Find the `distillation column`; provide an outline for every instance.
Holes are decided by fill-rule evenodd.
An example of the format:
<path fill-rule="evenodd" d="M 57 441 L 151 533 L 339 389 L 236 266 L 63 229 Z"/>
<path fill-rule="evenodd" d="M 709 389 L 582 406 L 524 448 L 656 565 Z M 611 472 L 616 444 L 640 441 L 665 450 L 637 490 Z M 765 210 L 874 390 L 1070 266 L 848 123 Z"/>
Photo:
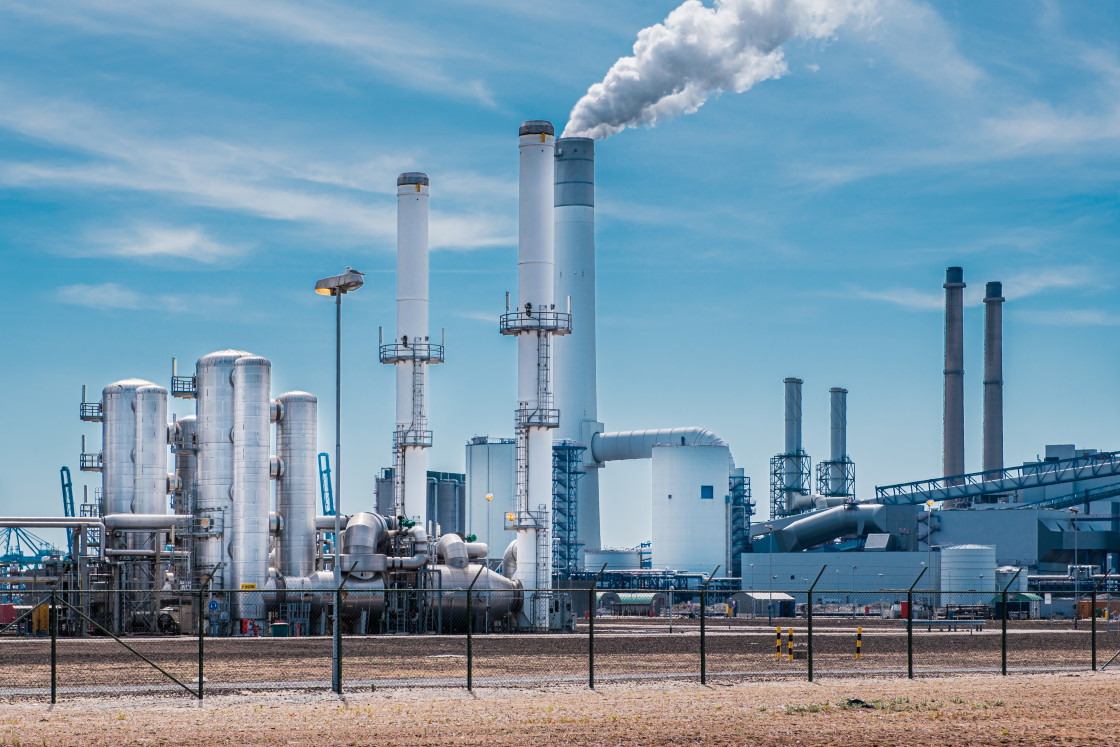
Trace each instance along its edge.
<path fill-rule="evenodd" d="M 985 302 L 985 344 L 983 450 L 983 471 L 1003 469 L 1003 437 L 1002 356 L 1002 305 L 1005 300 L 1002 295 L 1002 283 L 989 281 L 986 286 Z"/>
<path fill-rule="evenodd" d="M 554 369 L 557 408 L 564 414 L 555 436 L 590 446 L 595 434 L 603 431 L 603 424 L 597 421 L 595 288 L 594 140 L 588 138 L 561 138 L 556 140 L 554 205 L 555 221 L 556 302 L 570 305 L 570 312 L 580 320 L 579 328 L 567 337 L 555 341 Z M 602 465 L 594 460 L 589 451 L 584 454 L 582 467 L 584 474 L 576 483 L 578 561 L 582 566 L 582 550 L 601 548 L 599 497 L 599 470 Z"/>
<path fill-rule="evenodd" d="M 948 267 L 946 272 L 945 295 L 944 421 L 943 426 L 943 472 L 946 477 L 959 476 L 965 473 L 964 440 L 963 357 L 963 290 L 966 286 L 963 280 L 963 272 L 961 267 Z"/>
<path fill-rule="evenodd" d="M 398 213 L 397 300 L 397 331 L 395 342 L 380 346 L 380 362 L 396 366 L 396 428 L 394 434 L 394 513 L 416 521 L 420 527 L 427 527 L 427 450 L 432 444 L 432 432 L 428 429 L 426 391 L 428 364 L 443 362 L 443 346 L 430 344 L 428 331 L 429 269 L 428 214 L 429 206 L 429 177 L 423 173 L 407 172 L 397 178 Z"/>
<path fill-rule="evenodd" d="M 554 309 L 554 168 L 555 142 L 553 125 L 545 121 L 526 121 L 519 130 L 519 274 L 517 307 L 501 316 L 500 332 L 518 338 L 518 408 L 516 412 L 516 441 L 517 511 L 515 517 L 517 560 L 516 578 L 528 589 L 549 589 L 551 582 L 552 429 L 558 426 L 561 413 L 554 406 L 552 390 L 552 335 L 571 331 L 571 315 Z M 527 592 L 527 624 L 538 629 L 548 628 L 548 593 Z"/>

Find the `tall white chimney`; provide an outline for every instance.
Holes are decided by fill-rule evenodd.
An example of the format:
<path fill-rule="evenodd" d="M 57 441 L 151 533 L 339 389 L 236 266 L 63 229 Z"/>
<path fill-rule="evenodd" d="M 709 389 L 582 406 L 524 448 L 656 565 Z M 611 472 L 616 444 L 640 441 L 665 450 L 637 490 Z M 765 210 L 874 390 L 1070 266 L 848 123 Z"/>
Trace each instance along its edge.
<path fill-rule="evenodd" d="M 1002 283 L 989 281 L 986 286 L 985 302 L 985 344 L 983 450 L 983 471 L 1003 469 L 1003 456 L 1002 337 L 1002 305 L 1005 300 L 1002 295 Z"/>
<path fill-rule="evenodd" d="M 964 440 L 963 357 L 963 290 L 966 286 L 963 280 L 963 270 L 959 267 L 948 267 L 946 273 L 945 292 L 945 349 L 944 372 L 943 472 L 946 477 L 959 476 L 965 473 Z"/>

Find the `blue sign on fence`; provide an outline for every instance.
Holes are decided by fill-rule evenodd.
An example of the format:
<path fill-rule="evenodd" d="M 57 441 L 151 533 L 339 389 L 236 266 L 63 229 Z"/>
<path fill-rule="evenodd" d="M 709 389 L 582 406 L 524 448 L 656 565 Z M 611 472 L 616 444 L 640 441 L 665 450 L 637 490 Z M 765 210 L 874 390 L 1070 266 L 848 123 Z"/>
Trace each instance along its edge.
<path fill-rule="evenodd" d="M 209 607 L 210 611 L 217 611 L 219 607 L 219 604 L 217 600 L 211 600 L 209 603 Z"/>

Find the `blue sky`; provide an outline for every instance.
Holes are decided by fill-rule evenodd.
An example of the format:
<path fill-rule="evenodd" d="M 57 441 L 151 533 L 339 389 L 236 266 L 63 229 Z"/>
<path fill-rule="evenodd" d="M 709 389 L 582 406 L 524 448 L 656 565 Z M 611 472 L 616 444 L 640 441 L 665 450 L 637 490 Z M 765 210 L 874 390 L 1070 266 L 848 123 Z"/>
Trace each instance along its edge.
<path fill-rule="evenodd" d="M 76 419 L 80 390 L 134 375 L 167 385 L 173 355 L 188 372 L 201 354 L 231 346 L 272 359 L 275 393 L 298 387 L 321 396 L 321 447 L 330 448 L 333 431 L 333 308 L 310 291 L 315 279 L 352 265 L 368 273 L 366 287 L 345 302 L 343 464 L 348 508 L 371 506 L 373 474 L 390 463 L 394 374 L 376 361 L 377 327 L 394 327 L 395 175 L 421 169 L 432 177 L 431 325 L 446 328 L 449 360 L 431 373 L 432 468 L 460 471 L 470 435 L 512 433 L 516 345 L 496 332 L 505 292 L 516 288 L 516 128 L 523 119 L 547 117 L 563 127 L 573 106 L 633 45 L 639 30 L 662 21 L 677 2 L 570 2 L 544 6 L 500 0 L 385 4 L 191 0 L 168 4 L 107 1 L 49 3 L 10 0 L 0 8 L 0 306 L 3 334 L 0 514 L 59 514 L 58 467 L 70 465 L 78 487 L 97 484 L 76 469 L 81 434 L 99 445 L 99 429 Z M 608 430 L 697 424 L 719 433 L 751 477 L 760 507 L 767 504 L 768 460 L 782 445 L 782 377 L 805 379 L 805 446 L 815 461 L 827 458 L 829 386 L 849 388 L 849 444 L 861 497 L 883 484 L 936 475 L 941 463 L 942 289 L 945 266 L 962 264 L 966 281 L 966 466 L 980 467 L 983 283 L 1005 282 L 1006 461 L 1032 460 L 1048 442 L 1116 449 L 1120 356 L 1120 195 L 1120 11 L 1111 3 L 880 1 L 863 18 L 822 39 L 794 39 L 782 47 L 787 73 L 738 94 L 713 95 L 697 112 L 617 134 L 597 144 L 599 403 Z M 611 464 L 603 476 L 603 541 L 621 547 L 649 538 L 649 467 Z M 172 410 L 187 415 L 193 403 L 172 399 Z"/>

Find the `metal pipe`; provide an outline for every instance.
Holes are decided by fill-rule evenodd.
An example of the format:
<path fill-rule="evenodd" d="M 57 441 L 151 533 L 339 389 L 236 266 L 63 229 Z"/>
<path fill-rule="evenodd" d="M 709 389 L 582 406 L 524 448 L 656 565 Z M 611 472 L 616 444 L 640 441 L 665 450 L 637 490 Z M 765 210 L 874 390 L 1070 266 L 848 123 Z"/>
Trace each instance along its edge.
<path fill-rule="evenodd" d="M 102 517 L 105 528 L 109 530 L 155 530 L 186 527 L 192 516 L 184 514 L 113 514 Z"/>
<path fill-rule="evenodd" d="M 652 457 L 652 448 L 657 445 L 680 445 L 684 446 L 713 445 L 719 446 L 726 445 L 717 435 L 708 430 L 696 427 L 682 427 L 644 430 L 598 433 L 594 434 L 591 441 L 592 458 L 597 462 L 621 460 L 648 459 Z"/>
<path fill-rule="evenodd" d="M 387 557 L 387 569 L 392 570 L 416 570 L 424 566 L 428 559 L 428 536 L 424 529 L 418 525 L 408 528 L 404 533 L 412 538 L 414 546 L 414 555 L 410 557 Z"/>
<path fill-rule="evenodd" d="M 337 528 L 340 531 L 346 528 L 349 516 L 330 515 L 332 516 L 316 516 L 314 520 L 314 528 L 318 531 L 333 531 Z"/>
<path fill-rule="evenodd" d="M 965 473 L 964 439 L 963 356 L 963 289 L 967 286 L 963 281 L 963 271 L 961 267 L 949 267 L 946 272 L 945 301 L 944 409 L 943 432 L 943 476 L 957 476 Z"/>
<path fill-rule="evenodd" d="M 1002 283 L 988 281 L 984 300 L 985 308 L 985 335 L 983 465 L 984 471 L 1003 469 L 1003 446 L 1002 345 L 1002 305 L 1005 301 L 1002 295 Z"/>

